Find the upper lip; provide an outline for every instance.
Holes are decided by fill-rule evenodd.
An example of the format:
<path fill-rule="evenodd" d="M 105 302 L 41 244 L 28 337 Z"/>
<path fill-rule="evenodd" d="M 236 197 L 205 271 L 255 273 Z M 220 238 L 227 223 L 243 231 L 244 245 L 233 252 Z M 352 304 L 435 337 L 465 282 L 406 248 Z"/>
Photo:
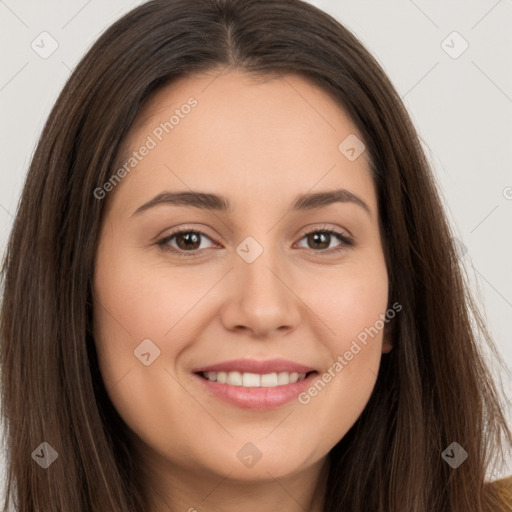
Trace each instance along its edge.
<path fill-rule="evenodd" d="M 194 373 L 221 371 L 227 372 L 238 371 L 242 373 L 247 372 L 249 373 L 264 374 L 283 372 L 305 374 L 315 370 L 312 368 L 295 362 L 283 359 L 262 360 L 246 359 L 236 359 L 194 369 Z"/>

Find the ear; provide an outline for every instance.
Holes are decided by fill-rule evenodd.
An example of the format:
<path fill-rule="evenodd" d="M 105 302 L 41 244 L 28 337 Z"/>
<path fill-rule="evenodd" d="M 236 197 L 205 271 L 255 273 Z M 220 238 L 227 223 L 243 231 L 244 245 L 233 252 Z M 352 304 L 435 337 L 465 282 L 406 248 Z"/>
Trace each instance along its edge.
<path fill-rule="evenodd" d="M 383 343 L 382 349 L 382 353 L 388 353 L 392 350 L 393 346 L 389 344 L 385 343 Z"/>
<path fill-rule="evenodd" d="M 392 350 L 393 346 L 393 344 L 388 334 L 388 333 L 385 332 L 383 338 L 382 349 L 382 353 L 388 353 Z"/>

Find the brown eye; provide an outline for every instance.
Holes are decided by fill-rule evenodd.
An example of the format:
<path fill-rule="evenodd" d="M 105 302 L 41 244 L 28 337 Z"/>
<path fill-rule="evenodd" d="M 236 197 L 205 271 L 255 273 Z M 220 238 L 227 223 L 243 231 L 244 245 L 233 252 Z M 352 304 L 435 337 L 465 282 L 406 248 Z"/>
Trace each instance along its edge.
<path fill-rule="evenodd" d="M 180 233 L 174 236 L 176 239 L 177 246 L 181 249 L 185 250 L 190 249 L 195 250 L 199 248 L 201 240 L 200 239 L 201 235 L 194 232 L 183 232 L 185 233 Z"/>
<path fill-rule="evenodd" d="M 336 252 L 342 250 L 348 246 L 353 246 L 353 241 L 343 233 L 332 230 L 317 230 L 305 234 L 301 240 L 306 240 L 307 248 L 319 252 Z M 331 246 L 331 242 L 336 238 L 341 242 L 336 246 Z"/>
<path fill-rule="evenodd" d="M 200 250 L 207 248 L 201 245 L 204 238 L 211 242 L 211 238 L 204 232 L 197 230 L 181 230 L 170 234 L 156 243 L 162 250 L 172 252 L 180 256 L 196 256 Z M 335 253 L 353 245 L 352 239 L 340 232 L 334 230 L 322 229 L 306 233 L 301 240 L 306 240 L 307 247 L 305 248 L 315 252 L 328 254 Z M 330 244 L 338 238 L 338 244 L 333 246 Z"/>
<path fill-rule="evenodd" d="M 202 238 L 211 239 L 204 233 L 197 230 L 181 230 L 173 233 L 160 240 L 157 244 L 164 250 L 178 253 L 180 255 L 191 256 L 195 254 L 195 251 L 206 248 L 201 246 Z M 189 254 L 182 254 L 184 253 L 191 253 Z M 175 242 L 175 246 L 172 242 Z"/>
<path fill-rule="evenodd" d="M 311 248 L 321 249 L 325 249 L 329 248 L 331 236 L 330 234 L 323 232 L 315 232 L 307 235 L 307 241 Z"/>

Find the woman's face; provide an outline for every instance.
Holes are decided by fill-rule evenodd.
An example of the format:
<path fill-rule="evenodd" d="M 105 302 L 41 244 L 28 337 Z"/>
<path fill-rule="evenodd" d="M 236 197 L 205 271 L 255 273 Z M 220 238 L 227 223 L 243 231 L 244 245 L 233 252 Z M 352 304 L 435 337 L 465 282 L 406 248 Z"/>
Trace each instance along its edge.
<path fill-rule="evenodd" d="M 120 181 L 102 188 L 110 195 L 96 255 L 94 282 L 94 328 L 101 373 L 114 406 L 139 441 L 143 451 L 158 467 L 247 480 L 291 475 L 320 462 L 360 416 L 374 387 L 382 352 L 391 349 L 382 332 L 387 320 L 388 280 L 379 230 L 376 193 L 358 131 L 342 109 L 322 90 L 294 74 L 257 82 L 245 73 L 233 72 L 186 77 L 159 91 L 144 108 L 126 141 L 128 153 Z"/>

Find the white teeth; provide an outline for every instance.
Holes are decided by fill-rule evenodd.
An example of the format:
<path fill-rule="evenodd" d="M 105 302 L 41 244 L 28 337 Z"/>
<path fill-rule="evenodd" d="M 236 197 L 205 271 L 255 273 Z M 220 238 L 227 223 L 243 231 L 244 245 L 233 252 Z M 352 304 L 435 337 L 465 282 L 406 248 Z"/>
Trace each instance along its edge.
<path fill-rule="evenodd" d="M 248 373 L 247 372 L 242 374 L 242 382 L 244 387 L 260 387 L 260 374 Z"/>
<path fill-rule="evenodd" d="M 298 373 L 294 372 L 290 374 L 290 383 L 294 383 L 298 381 L 299 375 Z"/>
<path fill-rule="evenodd" d="M 300 374 L 296 372 L 284 372 L 264 374 L 263 375 L 247 372 L 242 373 L 237 371 L 229 372 L 216 372 L 213 371 L 209 372 L 204 372 L 203 375 L 210 381 L 222 383 L 236 386 L 251 387 L 273 387 L 290 384 L 303 380 L 306 376 L 306 374 Z"/>
<path fill-rule="evenodd" d="M 273 373 L 269 374 L 265 374 L 261 376 L 261 384 L 260 382 L 261 387 L 274 387 L 278 385 L 278 380 L 277 373 Z"/>
<path fill-rule="evenodd" d="M 277 374 L 278 381 L 278 385 L 284 385 L 289 383 L 289 374 L 286 372 L 281 372 Z"/>
<path fill-rule="evenodd" d="M 238 386 L 242 386 L 242 374 L 239 372 L 234 371 L 236 372 L 227 372 L 226 384 L 228 384 Z"/>

